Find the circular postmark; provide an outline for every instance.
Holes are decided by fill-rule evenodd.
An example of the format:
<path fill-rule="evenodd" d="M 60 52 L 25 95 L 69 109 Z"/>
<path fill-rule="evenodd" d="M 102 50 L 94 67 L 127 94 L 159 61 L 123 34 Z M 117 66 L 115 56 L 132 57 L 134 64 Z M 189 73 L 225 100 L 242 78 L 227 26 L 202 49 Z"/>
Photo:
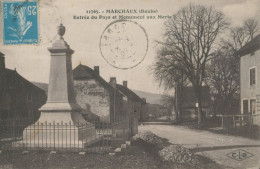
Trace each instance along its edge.
<path fill-rule="evenodd" d="M 100 45 L 99 43 L 101 53 L 106 62 L 116 68 L 123 69 L 129 69 L 135 67 L 141 63 L 144 59 L 147 53 L 148 47 L 148 38 L 147 34 L 145 30 L 142 26 L 135 22 L 128 20 L 118 20 L 111 23 L 106 27 L 101 36 L 100 41 Z"/>

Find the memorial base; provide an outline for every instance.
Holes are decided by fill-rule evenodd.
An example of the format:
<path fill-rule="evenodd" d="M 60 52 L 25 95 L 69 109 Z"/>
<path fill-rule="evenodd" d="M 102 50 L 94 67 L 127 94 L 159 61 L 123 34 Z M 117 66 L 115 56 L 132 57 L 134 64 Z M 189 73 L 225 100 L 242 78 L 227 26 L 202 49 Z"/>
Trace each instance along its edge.
<path fill-rule="evenodd" d="M 78 112 L 71 113 L 65 112 L 61 112 L 57 113 L 53 112 L 52 113 L 48 112 L 48 113 L 44 112 L 46 113 L 42 113 L 40 119 L 34 124 L 24 129 L 23 134 L 23 140 L 14 143 L 13 147 L 44 148 L 55 148 L 70 149 L 85 148 L 90 145 L 98 141 L 103 138 L 101 136 L 96 134 L 95 126 L 88 122 L 86 122 Z"/>

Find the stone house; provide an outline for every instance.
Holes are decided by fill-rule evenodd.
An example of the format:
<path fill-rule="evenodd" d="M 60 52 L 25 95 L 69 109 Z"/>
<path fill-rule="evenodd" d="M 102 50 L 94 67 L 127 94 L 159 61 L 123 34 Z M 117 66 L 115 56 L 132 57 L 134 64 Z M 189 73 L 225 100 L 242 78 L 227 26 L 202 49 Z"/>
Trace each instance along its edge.
<path fill-rule="evenodd" d="M 5 59 L 4 54 L 0 52 L 0 120 L 10 119 L 14 119 L 18 120 L 23 119 L 30 119 L 36 121 L 39 117 L 41 113 L 37 110 L 47 101 L 47 97 L 44 91 L 33 84 L 24 78 L 15 70 L 11 70 L 5 67 Z"/>
<path fill-rule="evenodd" d="M 123 85 L 117 84 L 116 87 L 124 94 L 126 99 L 124 99 L 123 104 L 123 111 L 126 112 L 127 116 L 129 117 L 129 121 L 130 131 L 131 135 L 134 135 L 138 133 L 138 123 L 141 119 L 142 121 L 142 115 L 145 114 L 146 108 L 146 104 L 145 100 L 141 98 L 131 90 L 127 87 L 127 81 L 123 81 Z"/>
<path fill-rule="evenodd" d="M 108 83 L 100 76 L 99 71 L 99 67 L 97 66 L 94 67 L 94 70 L 84 65 L 80 64 L 73 70 L 74 86 L 76 101 L 81 107 L 83 109 L 82 113 L 86 120 L 90 121 L 93 120 L 97 120 L 103 122 L 109 123 L 113 122 L 118 121 L 125 118 L 124 112 L 122 111 L 122 107 L 123 95 L 116 88 L 116 79 L 112 77 L 110 83 Z"/>
<path fill-rule="evenodd" d="M 260 34 L 257 36 L 252 40 L 240 49 L 237 53 L 240 57 L 240 85 L 241 95 L 240 93 L 241 101 L 241 113 L 244 114 L 249 114 L 253 115 L 253 124 L 255 124 L 260 125 L 260 79 Z"/>

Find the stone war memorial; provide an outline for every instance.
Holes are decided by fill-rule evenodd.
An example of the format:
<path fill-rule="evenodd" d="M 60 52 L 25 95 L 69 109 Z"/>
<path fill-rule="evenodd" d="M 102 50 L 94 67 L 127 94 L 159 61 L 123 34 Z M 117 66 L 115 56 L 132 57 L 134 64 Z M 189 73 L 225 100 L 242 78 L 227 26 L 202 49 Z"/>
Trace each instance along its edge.
<path fill-rule="evenodd" d="M 61 24 L 58 28 L 58 33 L 59 37 L 48 50 L 51 54 L 51 59 L 48 92 L 48 98 L 46 104 L 40 107 L 41 115 L 38 121 L 34 124 L 24 129 L 23 133 L 23 137 L 20 141 L 13 143 L 15 147 L 24 147 L 33 148 L 37 147 L 48 148 L 60 148 L 64 149 L 69 148 L 83 148 L 100 140 L 100 136 L 96 136 L 96 131 L 94 125 L 84 120 L 81 114 L 81 107 L 76 103 L 74 93 L 72 67 L 71 57 L 74 52 L 63 38 L 66 28 Z"/>

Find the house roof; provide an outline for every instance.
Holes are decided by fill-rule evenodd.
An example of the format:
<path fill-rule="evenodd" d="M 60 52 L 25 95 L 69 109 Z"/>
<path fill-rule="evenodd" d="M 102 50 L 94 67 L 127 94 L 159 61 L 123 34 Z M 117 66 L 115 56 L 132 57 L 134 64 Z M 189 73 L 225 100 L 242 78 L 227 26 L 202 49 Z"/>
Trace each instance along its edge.
<path fill-rule="evenodd" d="M 0 57 L 4 57 L 4 55 L 1 51 L 0 53 Z"/>
<path fill-rule="evenodd" d="M 182 95 L 183 99 L 183 107 L 187 107 L 188 109 L 188 107 L 192 108 L 196 106 L 197 101 L 194 88 L 192 87 L 183 87 Z M 211 102 L 211 100 L 210 91 L 208 86 L 202 86 L 201 90 L 202 102 L 202 107 L 206 107 L 210 106 Z"/>
<path fill-rule="evenodd" d="M 39 88 L 43 90 L 44 90 L 44 91 L 47 97 L 48 93 L 48 84 L 46 83 L 34 82 L 30 82 L 32 83 Z"/>
<path fill-rule="evenodd" d="M 74 69 L 73 70 L 73 76 L 74 80 L 80 80 L 91 79 L 95 79 L 101 83 L 105 88 L 111 91 L 116 91 L 114 90 L 118 91 L 115 88 L 108 83 L 97 73 L 92 69 L 85 65 L 79 64 L 81 65 L 79 65 Z"/>
<path fill-rule="evenodd" d="M 98 77 L 96 74 L 93 69 L 92 69 L 87 66 L 80 64 L 75 68 L 73 70 L 73 77 L 75 80 L 86 79 L 90 79 Z"/>
<path fill-rule="evenodd" d="M 16 92 L 14 91 L 19 90 L 22 88 L 27 88 L 32 91 L 35 90 L 39 91 L 44 93 L 44 90 L 41 89 L 30 82 L 21 76 L 16 70 L 12 70 L 5 68 L 5 69 L 0 71 L 0 90 L 1 92 L 5 91 L 9 91 Z"/>
<path fill-rule="evenodd" d="M 243 47 L 237 51 L 237 54 L 241 56 L 241 57 L 257 50 L 260 49 L 260 34 L 258 35 L 245 45 Z"/>
<path fill-rule="evenodd" d="M 136 94 L 131 90 L 128 88 L 122 85 L 118 84 L 117 85 L 116 87 L 123 93 L 128 97 L 134 100 L 139 101 L 143 103 L 145 103 L 143 99 L 142 99 Z"/>

